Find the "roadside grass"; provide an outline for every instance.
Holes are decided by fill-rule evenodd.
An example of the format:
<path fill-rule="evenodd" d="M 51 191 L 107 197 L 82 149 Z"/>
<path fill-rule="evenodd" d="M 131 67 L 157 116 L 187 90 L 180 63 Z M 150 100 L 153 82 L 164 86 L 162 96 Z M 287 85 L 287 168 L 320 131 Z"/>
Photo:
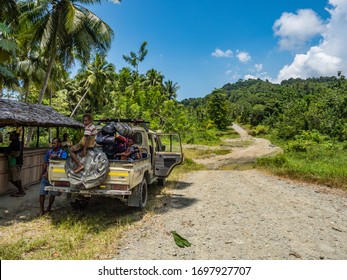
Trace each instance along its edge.
<path fill-rule="evenodd" d="M 257 159 L 257 167 L 266 169 L 277 175 L 308 182 L 322 184 L 332 188 L 342 189 L 347 191 L 347 151 L 342 143 L 335 144 L 331 146 L 325 143 L 321 144 L 314 144 L 310 143 L 303 151 L 288 151 L 287 146 L 282 144 L 282 147 L 286 149 L 284 153 L 273 157 Z"/>
<path fill-rule="evenodd" d="M 116 199 L 96 203 L 92 203 L 88 208 L 82 211 L 75 211 L 66 209 L 58 210 L 51 215 L 33 219 L 25 222 L 16 221 L 12 223 L 0 226 L 1 235 L 0 246 L 0 258 L 3 260 L 84 260 L 107 259 L 114 258 L 117 250 L 119 239 L 123 231 L 127 229 L 135 222 L 143 218 L 146 212 L 136 211 L 128 207 L 118 204 L 117 208 L 113 205 Z"/>
<path fill-rule="evenodd" d="M 215 129 L 209 129 L 203 130 L 198 133 L 192 134 L 185 137 L 184 141 L 188 144 L 195 144 L 211 146 L 217 146 L 223 144 L 225 139 L 228 139 L 233 138 L 231 139 L 239 138 L 239 134 L 231 127 L 227 127 L 227 128 L 222 130 L 214 128 Z"/>

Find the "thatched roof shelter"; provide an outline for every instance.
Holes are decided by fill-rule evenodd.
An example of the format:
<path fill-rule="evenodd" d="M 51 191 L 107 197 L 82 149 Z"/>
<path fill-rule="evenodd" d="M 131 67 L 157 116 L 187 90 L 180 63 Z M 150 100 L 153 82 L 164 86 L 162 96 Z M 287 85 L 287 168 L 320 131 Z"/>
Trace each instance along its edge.
<path fill-rule="evenodd" d="M 51 127 L 63 127 L 84 128 L 83 124 L 72 119 L 68 117 L 62 115 L 55 111 L 52 107 L 48 106 L 27 103 L 10 100 L 0 99 L 0 126 L 28 126 Z"/>

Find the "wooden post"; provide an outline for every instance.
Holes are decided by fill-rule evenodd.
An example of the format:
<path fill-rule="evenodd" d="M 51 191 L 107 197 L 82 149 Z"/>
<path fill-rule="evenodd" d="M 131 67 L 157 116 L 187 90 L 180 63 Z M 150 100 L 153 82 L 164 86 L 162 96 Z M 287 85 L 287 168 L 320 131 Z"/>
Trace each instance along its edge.
<path fill-rule="evenodd" d="M 39 127 L 37 127 L 37 139 L 36 146 L 38 149 L 39 145 Z"/>

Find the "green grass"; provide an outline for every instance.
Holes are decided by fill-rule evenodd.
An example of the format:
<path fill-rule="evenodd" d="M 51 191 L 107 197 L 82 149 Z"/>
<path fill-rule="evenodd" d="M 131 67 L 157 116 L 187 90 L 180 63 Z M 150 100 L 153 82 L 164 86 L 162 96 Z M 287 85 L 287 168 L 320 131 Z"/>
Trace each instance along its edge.
<path fill-rule="evenodd" d="M 347 150 L 343 148 L 343 144 L 336 144 L 332 147 L 325 144 L 316 144 L 308 146 L 305 152 L 285 151 L 283 155 L 278 155 L 272 158 L 265 158 L 257 160 L 257 166 L 268 170 L 278 175 L 284 176 L 304 181 L 322 184 L 333 188 L 337 188 L 347 190 Z"/>
<path fill-rule="evenodd" d="M 96 202 L 83 211 L 78 212 L 68 209 L 62 210 L 58 210 L 50 216 L 37 218 L 24 222 L 15 221 L 13 224 L 1 225 L 0 230 L 2 233 L 2 237 L 0 241 L 0 258 L 3 260 L 82 260 L 109 259 L 114 257 L 119 242 L 119 238 L 125 230 L 135 222 L 141 219 L 146 212 L 135 211 L 124 206 L 120 207 L 118 202 L 118 209 L 113 205 L 115 200 L 105 200 Z"/>
<path fill-rule="evenodd" d="M 185 142 L 189 144 L 195 144 L 204 145 L 215 146 L 220 145 L 224 143 L 223 140 L 229 138 L 239 138 L 239 134 L 234 131 L 231 127 L 227 127 L 226 129 L 221 130 L 213 129 L 209 129 L 196 132 L 194 132 L 191 134 L 186 136 L 183 140 Z"/>

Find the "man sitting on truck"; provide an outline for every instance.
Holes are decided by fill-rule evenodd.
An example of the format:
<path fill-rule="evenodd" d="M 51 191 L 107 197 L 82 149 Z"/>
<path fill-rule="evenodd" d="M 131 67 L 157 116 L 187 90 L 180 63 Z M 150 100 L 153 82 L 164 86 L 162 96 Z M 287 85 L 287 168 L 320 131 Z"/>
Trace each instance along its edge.
<path fill-rule="evenodd" d="M 128 139 L 128 147 L 126 151 L 120 153 L 116 153 L 114 157 L 119 158 L 120 156 L 120 160 L 128 160 L 132 161 L 137 159 L 141 159 L 141 153 L 139 147 L 136 145 L 134 145 L 134 139 L 130 137 Z"/>
<path fill-rule="evenodd" d="M 73 160 L 77 165 L 73 172 L 77 173 L 84 169 L 84 165 L 78 160 L 76 153 L 81 150 L 81 157 L 85 157 L 87 153 L 87 148 L 94 148 L 95 144 L 96 137 L 97 131 L 96 127 L 94 126 L 92 122 L 92 118 L 90 114 L 85 114 L 83 117 L 83 122 L 85 126 L 84 135 L 83 137 L 77 145 L 72 146 L 69 150 L 70 155 Z"/>

